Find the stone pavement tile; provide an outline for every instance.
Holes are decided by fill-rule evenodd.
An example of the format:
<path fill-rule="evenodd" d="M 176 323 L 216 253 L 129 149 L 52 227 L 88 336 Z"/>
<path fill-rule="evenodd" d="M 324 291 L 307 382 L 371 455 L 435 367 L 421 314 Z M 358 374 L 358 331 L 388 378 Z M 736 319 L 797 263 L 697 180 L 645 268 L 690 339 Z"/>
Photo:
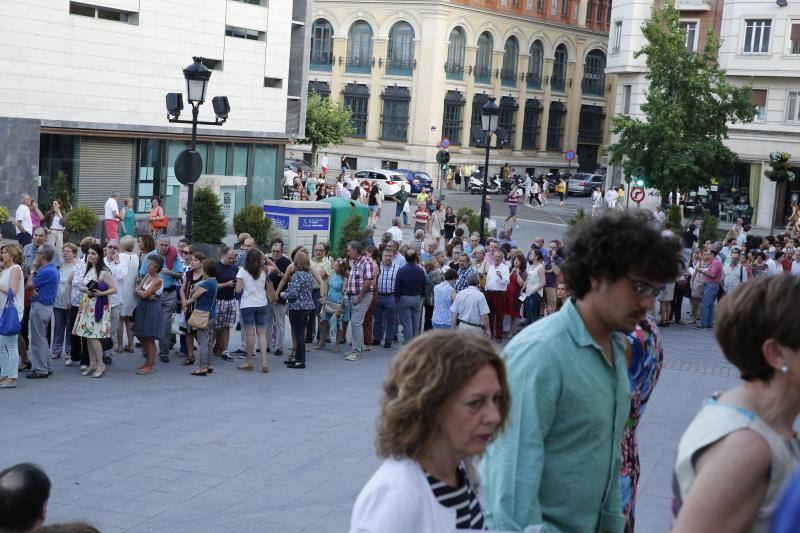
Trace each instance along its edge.
<path fill-rule="evenodd" d="M 63 505 L 48 507 L 48 512 L 47 523 L 71 522 L 78 521 L 85 521 L 92 524 L 105 533 L 106 529 L 116 528 L 125 531 L 141 523 L 148 517 L 130 512 L 124 512 L 108 511 L 95 506 L 87 507 L 74 503 L 67 506 Z M 129 509 L 132 510 L 132 506 L 129 502 Z"/>

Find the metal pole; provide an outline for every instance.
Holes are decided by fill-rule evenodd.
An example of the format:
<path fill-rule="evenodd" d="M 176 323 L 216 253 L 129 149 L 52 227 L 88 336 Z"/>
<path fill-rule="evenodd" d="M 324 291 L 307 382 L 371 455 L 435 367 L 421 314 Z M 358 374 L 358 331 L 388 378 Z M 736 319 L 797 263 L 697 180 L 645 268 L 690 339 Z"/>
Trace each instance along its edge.
<path fill-rule="evenodd" d="M 491 136 L 490 132 L 486 132 L 485 137 L 485 142 L 486 146 L 485 153 L 485 165 L 483 175 L 482 198 L 480 212 L 480 241 L 482 244 L 486 242 L 485 239 L 486 200 L 487 194 L 487 178 L 489 171 L 490 147 L 490 142 Z"/>
<path fill-rule="evenodd" d="M 190 183 L 188 186 L 187 205 L 187 213 L 185 237 L 190 244 L 192 240 L 193 199 L 193 194 L 194 184 Z M 196 151 L 196 146 L 197 126 L 199 111 L 199 103 L 192 105 L 192 133 L 190 151 Z"/>

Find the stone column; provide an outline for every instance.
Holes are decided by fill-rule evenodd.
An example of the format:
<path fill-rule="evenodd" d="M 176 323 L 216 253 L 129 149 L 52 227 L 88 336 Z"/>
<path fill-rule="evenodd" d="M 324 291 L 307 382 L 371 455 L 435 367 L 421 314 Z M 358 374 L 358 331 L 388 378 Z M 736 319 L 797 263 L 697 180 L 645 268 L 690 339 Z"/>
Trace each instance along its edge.
<path fill-rule="evenodd" d="M 10 118 L 0 117 L 0 204 L 8 209 L 11 221 L 14 219 L 16 207 L 20 205 L 23 194 L 29 194 L 33 199 L 38 199 L 38 185 L 40 150 L 40 123 L 39 119 Z M 13 239 L 15 234 L 12 221 L 2 225 L 3 237 Z"/>
<path fill-rule="evenodd" d="M 378 67 L 378 58 L 387 59 L 388 40 L 375 37 L 373 41 L 372 56 L 376 63 L 371 67 L 370 93 L 370 97 L 368 109 L 367 134 L 365 146 L 376 146 L 380 136 L 382 104 L 381 94 L 383 93 L 383 67 Z"/>
<path fill-rule="evenodd" d="M 331 70 L 331 81 L 330 88 L 332 101 L 342 101 L 341 91 L 344 89 L 343 78 L 346 60 L 346 55 L 347 37 L 334 37 L 333 42 L 333 62 Z M 340 56 L 342 59 L 342 64 L 339 66 L 338 59 Z"/>
<path fill-rule="evenodd" d="M 547 128 L 549 120 L 549 112 L 551 97 L 551 86 L 550 84 L 552 76 L 554 59 L 545 57 L 543 62 L 542 83 L 543 92 L 542 103 L 543 109 L 540 118 L 539 152 L 541 157 L 545 156 L 546 152 Z"/>
<path fill-rule="evenodd" d="M 566 86 L 568 96 L 567 107 L 567 113 L 565 119 L 565 132 L 563 150 L 574 149 L 577 153 L 577 141 L 578 129 L 582 97 L 581 83 L 583 78 L 584 63 L 582 59 L 583 55 L 583 50 L 581 46 L 575 62 L 568 64 L 567 75 L 567 80 L 572 79 L 572 87 Z"/>
<path fill-rule="evenodd" d="M 475 91 L 474 73 L 468 72 L 468 66 L 474 67 L 476 61 L 477 47 L 473 46 L 467 46 L 465 50 L 465 55 L 464 64 L 465 72 L 463 73 L 465 85 L 465 104 L 463 113 L 462 134 L 461 139 L 462 153 L 471 153 L 470 146 L 471 122 L 472 104 Z"/>
<path fill-rule="evenodd" d="M 522 155 L 522 144 L 526 97 L 527 95 L 527 83 L 525 74 L 528 68 L 529 54 L 521 54 L 519 58 L 517 74 L 517 81 L 518 97 L 517 99 L 518 107 L 516 119 L 516 127 L 513 144 L 514 150 L 511 155 Z"/>

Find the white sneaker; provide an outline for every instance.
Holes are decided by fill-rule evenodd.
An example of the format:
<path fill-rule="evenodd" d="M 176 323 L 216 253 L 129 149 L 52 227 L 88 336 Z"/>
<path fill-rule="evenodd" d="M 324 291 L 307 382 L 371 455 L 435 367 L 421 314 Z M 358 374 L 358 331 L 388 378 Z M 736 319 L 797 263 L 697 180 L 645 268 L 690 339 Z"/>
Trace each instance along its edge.
<path fill-rule="evenodd" d="M 70 359 L 68 355 L 67 358 L 65 360 L 65 366 L 72 366 L 76 363 Z"/>
<path fill-rule="evenodd" d="M 348 352 L 344 355 L 346 355 L 345 360 L 348 361 L 355 361 L 360 360 L 363 356 L 362 352 L 356 351 L 350 351 L 352 352 Z"/>
<path fill-rule="evenodd" d="M 88 365 L 81 365 L 80 368 L 81 371 L 84 371 L 88 369 Z"/>

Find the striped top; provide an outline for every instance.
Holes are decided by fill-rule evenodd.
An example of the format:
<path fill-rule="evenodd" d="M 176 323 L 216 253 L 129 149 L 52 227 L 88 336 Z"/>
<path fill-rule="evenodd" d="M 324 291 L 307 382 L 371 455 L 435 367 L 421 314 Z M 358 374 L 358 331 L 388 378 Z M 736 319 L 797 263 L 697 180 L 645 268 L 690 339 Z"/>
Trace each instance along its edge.
<path fill-rule="evenodd" d="M 458 483 L 457 487 L 452 487 L 426 472 L 427 480 L 437 500 L 442 506 L 456 510 L 456 529 L 484 530 L 485 526 L 483 513 L 477 496 L 473 490 L 465 472 L 463 465 L 459 464 L 457 473 Z"/>

